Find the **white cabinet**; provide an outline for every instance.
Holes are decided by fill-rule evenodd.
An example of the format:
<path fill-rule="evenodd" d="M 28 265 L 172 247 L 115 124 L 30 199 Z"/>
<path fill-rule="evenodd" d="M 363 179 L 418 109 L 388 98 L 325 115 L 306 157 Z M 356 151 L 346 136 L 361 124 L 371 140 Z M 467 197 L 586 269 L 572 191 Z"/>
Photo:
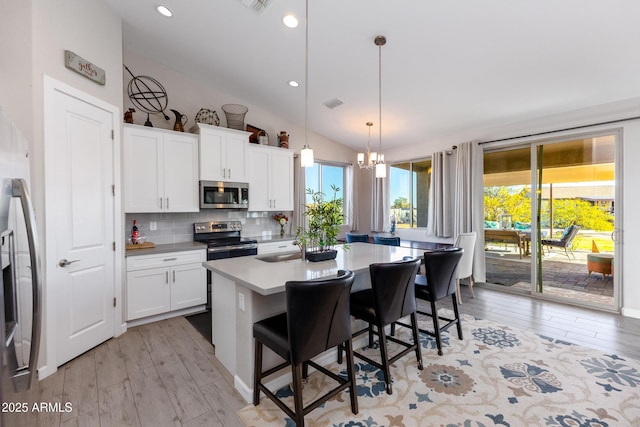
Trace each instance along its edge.
<path fill-rule="evenodd" d="M 206 304 L 207 296 L 206 271 L 202 264 L 206 259 L 206 251 L 198 250 L 149 255 L 131 256 L 127 257 L 127 302 L 127 321 L 199 305 Z"/>
<path fill-rule="evenodd" d="M 249 137 L 252 133 L 237 130 L 202 124 L 198 123 L 200 139 L 199 149 L 200 163 L 200 180 L 211 181 L 240 182 L 247 182 L 247 165 L 246 156 Z"/>
<path fill-rule="evenodd" d="M 138 126 L 124 125 L 124 212 L 142 213 L 147 212 L 199 212 L 198 171 L 198 136 L 190 134 Z"/>
<path fill-rule="evenodd" d="M 261 146 L 249 146 L 248 156 L 249 178 L 249 211 L 293 211 L 293 197 L 293 151 L 281 148 Z"/>
<path fill-rule="evenodd" d="M 258 255 L 275 254 L 277 253 L 292 252 L 299 250 L 298 246 L 294 245 L 294 240 L 285 240 L 271 241 L 258 244 L 257 251 L 258 249 Z"/>

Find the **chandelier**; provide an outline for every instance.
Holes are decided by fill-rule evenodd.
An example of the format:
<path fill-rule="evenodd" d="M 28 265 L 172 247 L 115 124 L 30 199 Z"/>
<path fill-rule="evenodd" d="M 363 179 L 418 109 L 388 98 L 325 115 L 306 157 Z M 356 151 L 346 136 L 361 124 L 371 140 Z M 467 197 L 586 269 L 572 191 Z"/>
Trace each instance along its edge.
<path fill-rule="evenodd" d="M 371 122 L 367 122 L 366 125 L 369 129 L 369 135 L 365 153 L 360 151 L 357 155 L 357 162 L 361 170 L 362 169 L 372 169 L 375 165 L 377 158 L 377 152 L 371 152 L 371 128 L 374 124 Z"/>

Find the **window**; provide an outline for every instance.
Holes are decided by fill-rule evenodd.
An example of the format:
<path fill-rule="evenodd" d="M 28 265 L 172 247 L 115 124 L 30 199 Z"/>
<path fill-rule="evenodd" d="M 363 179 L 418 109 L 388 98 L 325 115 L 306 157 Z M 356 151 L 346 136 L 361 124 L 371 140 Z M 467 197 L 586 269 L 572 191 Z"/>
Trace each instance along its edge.
<path fill-rule="evenodd" d="M 427 227 L 429 197 L 431 174 L 431 159 L 426 160 L 416 161 L 395 164 L 390 166 L 390 186 L 391 208 L 390 215 L 395 216 L 398 228 L 410 228 Z"/>
<path fill-rule="evenodd" d="M 335 195 L 336 199 L 343 198 L 343 207 L 346 203 L 344 192 L 345 185 L 345 166 L 337 164 L 325 163 L 320 163 L 316 162 L 312 167 L 305 168 L 306 189 L 310 189 L 315 192 L 321 191 L 326 198 L 332 199 L 334 195 L 332 185 L 340 189 Z M 306 199 L 307 204 L 312 203 L 311 196 L 307 194 Z"/>

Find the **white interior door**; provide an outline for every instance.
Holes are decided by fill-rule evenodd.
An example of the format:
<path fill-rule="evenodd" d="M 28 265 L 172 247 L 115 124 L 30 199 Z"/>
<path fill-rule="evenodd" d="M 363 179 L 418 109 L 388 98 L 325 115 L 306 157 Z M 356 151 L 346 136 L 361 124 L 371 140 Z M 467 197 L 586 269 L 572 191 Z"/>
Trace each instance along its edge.
<path fill-rule="evenodd" d="M 47 226 L 47 285 L 57 300 L 57 316 L 55 325 L 48 325 L 49 329 L 55 328 L 58 366 L 106 340 L 114 335 L 114 299 L 115 293 L 114 270 L 115 263 L 114 200 L 112 187 L 114 183 L 114 162 L 113 113 L 84 100 L 61 91 L 55 91 L 51 100 L 50 116 L 45 118 L 46 147 L 45 151 Z"/>

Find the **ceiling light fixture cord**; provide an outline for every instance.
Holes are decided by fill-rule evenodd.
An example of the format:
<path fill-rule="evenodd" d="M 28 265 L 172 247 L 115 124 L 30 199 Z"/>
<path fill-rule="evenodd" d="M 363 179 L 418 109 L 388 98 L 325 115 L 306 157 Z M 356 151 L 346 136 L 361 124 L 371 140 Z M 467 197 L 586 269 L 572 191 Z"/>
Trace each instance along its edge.
<path fill-rule="evenodd" d="M 386 168 L 384 156 L 382 152 L 382 82 L 382 46 L 386 44 L 386 37 L 379 35 L 374 39 L 374 43 L 379 47 L 379 151 L 377 155 L 375 171 L 376 178 L 386 178 Z"/>
<path fill-rule="evenodd" d="M 385 40 L 384 37 L 378 36 L 375 42 L 379 48 L 379 153 L 382 153 L 381 145 L 382 137 L 382 95 L 381 91 L 382 67 L 381 51 L 382 47 L 386 42 L 386 38 Z"/>
<path fill-rule="evenodd" d="M 304 83 L 305 86 L 304 95 L 304 148 L 300 151 L 301 161 L 301 167 L 313 167 L 314 161 L 313 151 L 308 144 L 308 92 L 308 54 L 309 24 L 309 19 L 308 0 L 306 0 L 305 5 L 305 60 Z"/>
<path fill-rule="evenodd" d="M 304 125 L 305 129 L 304 142 L 306 147 L 308 143 L 308 130 L 307 126 L 308 112 L 308 47 L 309 21 L 308 4 L 308 0 L 306 0 L 305 5 L 305 78 L 305 91 L 304 95 L 305 99 L 304 112 Z"/>

